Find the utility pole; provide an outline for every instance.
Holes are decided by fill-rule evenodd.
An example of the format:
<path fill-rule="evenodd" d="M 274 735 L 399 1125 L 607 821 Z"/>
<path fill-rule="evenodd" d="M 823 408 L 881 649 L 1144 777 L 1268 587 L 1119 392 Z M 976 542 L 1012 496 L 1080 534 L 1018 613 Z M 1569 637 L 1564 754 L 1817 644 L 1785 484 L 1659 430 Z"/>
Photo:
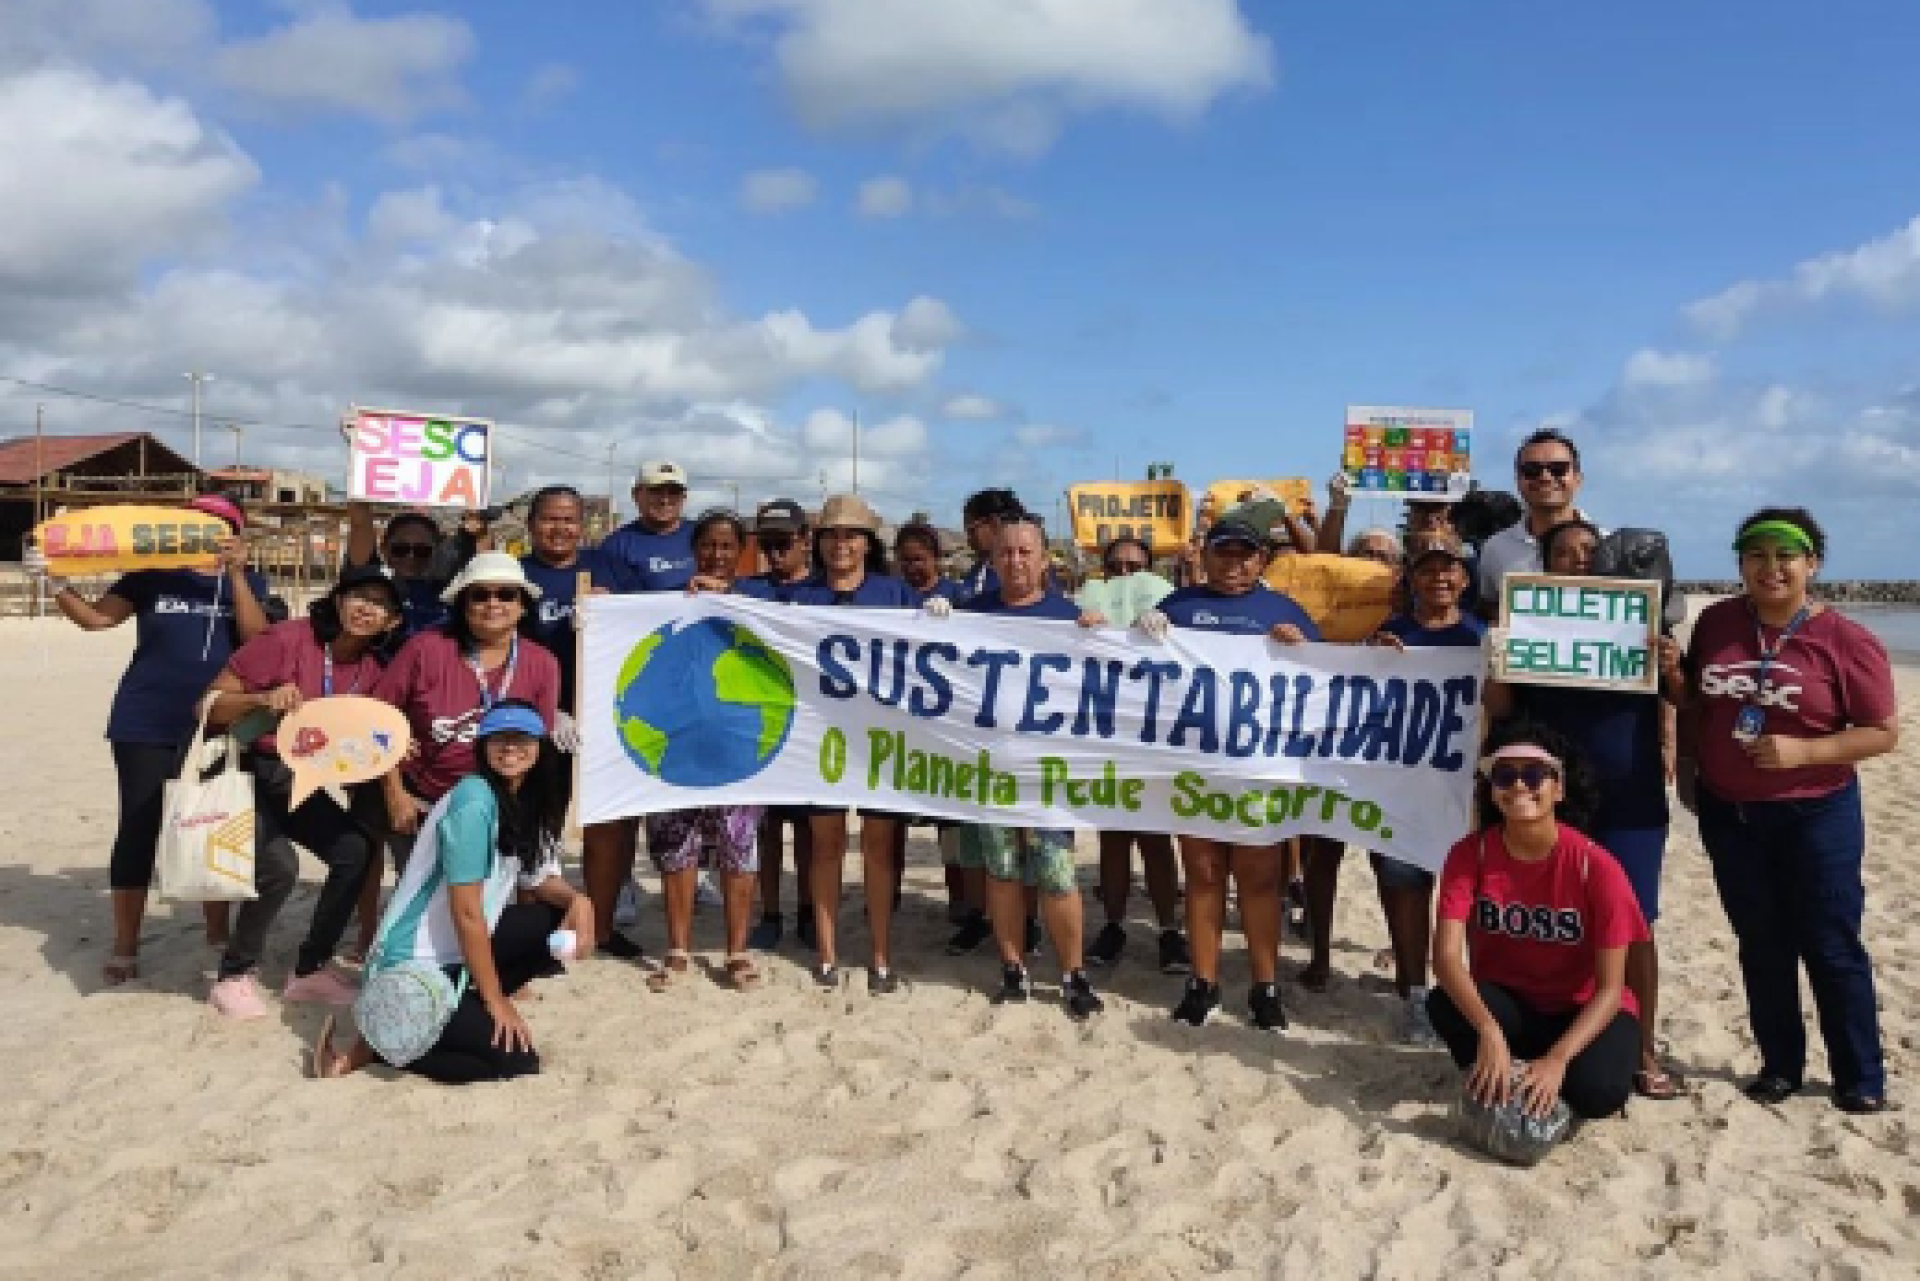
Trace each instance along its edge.
<path fill-rule="evenodd" d="M 44 498 L 43 494 L 44 476 L 43 447 L 44 403 L 37 403 L 35 421 L 34 496 L 34 524 L 38 525 L 44 518 L 43 509 Z"/>
<path fill-rule="evenodd" d="M 245 428 L 238 424 L 229 423 L 224 425 L 224 429 L 232 433 L 234 440 L 234 466 L 237 471 L 241 467 L 242 449 L 242 439 Z"/>
<path fill-rule="evenodd" d="M 203 384 L 214 381 L 214 375 L 192 370 L 182 375 L 192 383 L 192 407 L 193 439 L 192 462 L 197 471 L 201 466 L 202 420 L 201 416 Z"/>
<path fill-rule="evenodd" d="M 607 447 L 607 469 L 609 512 L 609 530 L 615 525 L 618 512 L 616 488 L 615 454 L 618 446 L 618 441 L 611 441 Z"/>
<path fill-rule="evenodd" d="M 740 511 L 740 484 L 737 481 L 728 483 L 731 491 L 733 500 L 732 505 L 732 510 L 738 515 Z"/>

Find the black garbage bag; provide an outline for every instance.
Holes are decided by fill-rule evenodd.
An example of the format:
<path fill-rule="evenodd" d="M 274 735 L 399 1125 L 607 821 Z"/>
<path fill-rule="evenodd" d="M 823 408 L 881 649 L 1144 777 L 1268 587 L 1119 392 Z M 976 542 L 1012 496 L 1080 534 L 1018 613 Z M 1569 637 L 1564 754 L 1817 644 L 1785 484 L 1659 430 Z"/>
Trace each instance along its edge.
<path fill-rule="evenodd" d="M 1687 610 L 1685 596 L 1674 591 L 1674 577 L 1667 537 L 1660 531 L 1637 528 L 1622 528 L 1605 535 L 1596 547 L 1591 572 L 1599 576 L 1658 582 L 1662 584 L 1663 622 L 1669 629 L 1685 621 Z"/>

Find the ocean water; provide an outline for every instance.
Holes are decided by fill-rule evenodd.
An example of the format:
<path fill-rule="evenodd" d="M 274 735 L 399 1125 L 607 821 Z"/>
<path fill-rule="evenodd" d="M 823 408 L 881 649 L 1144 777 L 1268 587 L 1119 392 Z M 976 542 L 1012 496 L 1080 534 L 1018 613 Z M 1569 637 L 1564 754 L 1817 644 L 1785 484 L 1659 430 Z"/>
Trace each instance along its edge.
<path fill-rule="evenodd" d="M 1838 606 L 1844 613 L 1873 631 L 1890 652 L 1909 658 L 1920 658 L 1920 607 L 1901 605 L 1882 606 L 1849 604 Z"/>

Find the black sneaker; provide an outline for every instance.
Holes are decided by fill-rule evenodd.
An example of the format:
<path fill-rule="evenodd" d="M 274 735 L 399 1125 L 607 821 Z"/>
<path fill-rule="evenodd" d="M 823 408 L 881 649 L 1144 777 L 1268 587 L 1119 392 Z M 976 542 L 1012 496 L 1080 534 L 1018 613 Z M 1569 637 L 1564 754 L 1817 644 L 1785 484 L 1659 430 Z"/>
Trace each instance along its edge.
<path fill-rule="evenodd" d="M 890 968 L 883 968 L 875 966 L 869 966 L 867 971 L 869 995 L 888 995 L 898 992 L 900 984 L 897 974 Z"/>
<path fill-rule="evenodd" d="M 985 913 L 975 912 L 968 917 L 950 938 L 946 946 L 947 954 L 953 956 L 969 955 L 992 937 L 992 928 Z"/>
<path fill-rule="evenodd" d="M 614 931 L 598 945 L 597 951 L 615 959 L 633 961 L 642 959 L 645 954 L 641 946 L 620 932 Z"/>
<path fill-rule="evenodd" d="M 1307 926 L 1307 908 L 1304 879 L 1294 877 L 1287 885 L 1285 895 L 1286 924 L 1298 933 L 1304 934 Z"/>
<path fill-rule="evenodd" d="M 1043 934 L 1040 921 L 1036 918 L 1029 917 L 1025 923 L 1024 948 L 1026 956 L 1035 956 L 1040 953 L 1043 941 Z"/>
<path fill-rule="evenodd" d="M 1263 1031 L 1278 1032 L 1285 1031 L 1289 1024 L 1276 983 L 1255 984 L 1250 990 L 1248 1005 L 1250 1019 L 1256 1028 Z"/>
<path fill-rule="evenodd" d="M 991 1000 L 994 1005 L 1028 1002 L 1031 995 L 1031 981 L 1024 966 L 1016 964 L 1004 964 L 1002 986 Z"/>
<path fill-rule="evenodd" d="M 1070 1017 L 1082 1021 L 1105 1010 L 1104 1003 L 1095 992 L 1085 971 L 1076 970 L 1068 973 L 1062 981 L 1063 1000 Z"/>
<path fill-rule="evenodd" d="M 801 945 L 810 950 L 817 950 L 817 926 L 811 905 L 802 905 L 797 915 L 795 935 Z"/>
<path fill-rule="evenodd" d="M 815 965 L 810 973 L 816 986 L 823 989 L 831 990 L 839 988 L 840 976 L 837 964 L 823 962 Z"/>
<path fill-rule="evenodd" d="M 1191 970 L 1191 954 L 1187 941 L 1178 929 L 1167 929 L 1160 933 L 1158 941 L 1160 971 L 1164 974 L 1173 975 L 1188 974 Z"/>
<path fill-rule="evenodd" d="M 1186 985 L 1182 999 L 1172 1014 L 1173 1020 L 1196 1028 L 1204 1026 L 1219 1007 L 1221 1000 L 1219 987 L 1197 977 L 1190 977 Z"/>
<path fill-rule="evenodd" d="M 756 950 L 771 951 L 777 947 L 784 935 L 784 922 L 781 913 L 766 913 L 750 932 L 748 939 L 748 946 Z"/>
<path fill-rule="evenodd" d="M 1124 927 L 1117 922 L 1109 922 L 1100 931 L 1088 952 L 1088 964 L 1098 966 L 1111 966 L 1117 963 L 1124 951 L 1127 939 Z"/>

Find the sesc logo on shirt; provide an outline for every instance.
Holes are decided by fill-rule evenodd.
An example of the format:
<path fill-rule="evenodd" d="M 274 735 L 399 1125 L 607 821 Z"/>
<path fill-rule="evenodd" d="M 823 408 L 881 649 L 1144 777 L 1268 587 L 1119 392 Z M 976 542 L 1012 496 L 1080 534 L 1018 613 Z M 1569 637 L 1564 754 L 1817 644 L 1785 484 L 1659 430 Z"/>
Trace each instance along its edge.
<path fill-rule="evenodd" d="M 1702 669 L 1700 681 L 1702 693 L 1708 697 L 1725 698 L 1745 702 L 1750 700 L 1762 707 L 1773 707 L 1796 713 L 1800 710 L 1799 697 L 1803 690 L 1802 684 L 1785 684 L 1770 678 L 1762 684 L 1756 676 L 1762 665 L 1757 659 L 1727 664 L 1710 664 Z M 1771 665 L 1771 672 L 1800 678 L 1799 670 L 1787 664 L 1776 662 Z"/>

